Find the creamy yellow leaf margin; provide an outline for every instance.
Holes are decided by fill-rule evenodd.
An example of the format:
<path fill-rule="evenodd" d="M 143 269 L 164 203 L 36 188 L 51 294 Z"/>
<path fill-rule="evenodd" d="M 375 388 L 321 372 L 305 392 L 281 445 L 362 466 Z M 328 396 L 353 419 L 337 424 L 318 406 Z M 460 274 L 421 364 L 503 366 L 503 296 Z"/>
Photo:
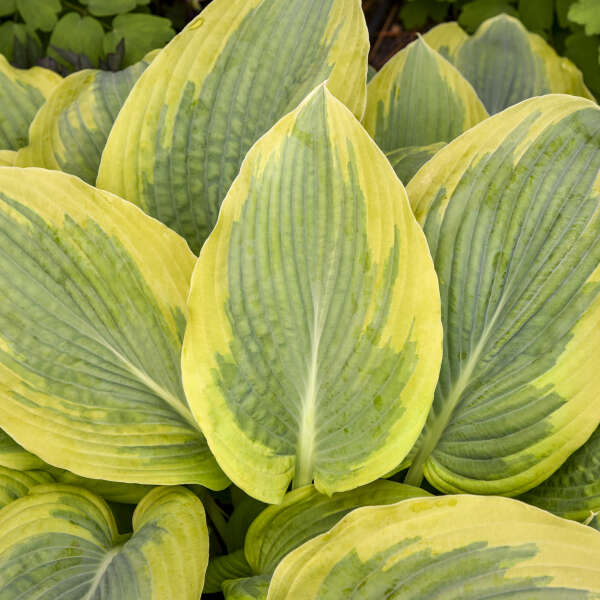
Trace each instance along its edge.
<path fill-rule="evenodd" d="M 454 66 L 428 45 L 423 38 L 419 38 L 393 56 L 367 85 L 367 105 L 363 121 L 364 126 L 383 151 L 388 152 L 408 146 L 424 146 L 440 142 L 447 142 L 487 117 L 488 113 L 471 85 Z"/>
<path fill-rule="evenodd" d="M 133 514 L 133 535 L 119 536 L 113 515 L 104 501 L 84 489 L 62 484 L 47 484 L 33 488 L 28 495 L 14 501 L 0 510 L 0 528 L 3 534 L 0 540 L 0 597 L 6 600 L 28 597 L 53 598 L 93 598 L 100 591 L 102 597 L 124 600 L 142 599 L 147 600 L 197 600 L 201 595 L 208 558 L 208 532 L 202 503 L 191 491 L 180 487 L 155 488 L 143 498 Z"/>
<path fill-rule="evenodd" d="M 504 14 L 483 21 L 473 36 L 467 36 L 457 23 L 448 23 L 437 26 L 424 35 L 425 42 L 442 54 L 470 81 L 491 115 L 511 105 L 530 97 L 552 93 L 566 93 L 594 100 L 593 96 L 584 83 L 581 71 L 567 58 L 558 56 L 554 49 L 539 35 L 529 32 L 518 19 Z"/>
<path fill-rule="evenodd" d="M 79 176 L 88 183 L 95 184 L 102 152 L 113 124 L 132 86 L 151 61 L 151 57 L 147 56 L 141 61 L 127 68 L 116 72 L 87 69 L 75 72 L 64 79 L 56 86 L 33 120 L 29 129 L 29 145 L 19 150 L 15 165 L 22 167 L 34 166 L 63 171 Z"/>
<path fill-rule="evenodd" d="M 195 258 L 182 238 L 129 203 L 109 193 L 95 189 L 72 175 L 41 169 L 0 168 L 0 278 L 3 294 L 0 304 L 0 426 L 19 444 L 46 462 L 85 477 L 132 483 L 159 484 L 198 483 L 218 489 L 228 484 L 214 460 L 186 402 L 181 382 L 180 353 L 186 314 L 185 301 Z"/>
<path fill-rule="evenodd" d="M 0 150 L 0 166 L 14 166 L 16 161 L 17 153 L 16 151 L 6 150 Z"/>
<path fill-rule="evenodd" d="M 252 496 L 273 503 L 280 502 L 292 478 L 297 487 L 314 481 L 318 491 L 329 494 L 350 489 L 377 479 L 400 463 L 412 446 L 428 410 L 441 356 L 438 285 L 421 229 L 415 223 L 402 186 L 385 157 L 348 110 L 322 85 L 262 137 L 248 154 L 222 208 L 217 225 L 203 248 L 193 274 L 188 306 L 190 314 L 183 347 L 183 379 L 188 401 L 220 465 L 236 484 Z"/>
<path fill-rule="evenodd" d="M 503 595 L 522 598 L 560 598 L 564 600 L 591 600 L 600 598 L 600 538 L 595 531 L 582 525 L 564 520 L 515 500 L 498 497 L 481 497 L 464 495 L 408 500 L 389 506 L 359 508 L 349 514 L 328 532 L 308 542 L 287 556 L 276 569 L 268 593 L 268 600 L 319 600 L 377 598 L 399 598 L 406 600 L 443 597 L 449 600 L 470 600 Z"/>
<path fill-rule="evenodd" d="M 360 0 L 215 0 L 162 50 L 134 87 L 112 129 L 102 159 L 97 185 L 133 202 L 183 235 L 197 253 L 216 222 L 219 207 L 249 147 L 281 117 L 294 108 L 317 85 L 328 79 L 330 89 L 360 117 L 365 107 L 368 35 Z"/>
<path fill-rule="evenodd" d="M 13 67 L 4 56 L 0 54 L 0 104 L 2 108 L 0 112 L 0 150 L 15 150 L 27 144 L 29 126 L 39 108 L 62 78 L 52 71 L 41 67 L 33 67 L 26 70 Z"/>
<path fill-rule="evenodd" d="M 448 492 L 518 495 L 546 480 L 592 433 L 600 420 L 600 405 L 597 401 L 600 343 L 597 328 L 600 310 L 600 109 L 591 101 L 566 95 L 548 95 L 524 101 L 482 122 L 440 150 L 412 179 L 407 189 L 415 215 L 424 228 L 439 277 L 444 328 L 444 356 L 434 403 L 406 482 L 419 486 L 423 473 L 436 488 Z"/>
<path fill-rule="evenodd" d="M 457 22 L 448 22 L 437 25 L 423 34 L 423 38 L 428 45 L 439 53 L 445 58 L 453 63 L 453 58 L 457 49 L 469 38 L 468 34 L 460 27 Z"/>

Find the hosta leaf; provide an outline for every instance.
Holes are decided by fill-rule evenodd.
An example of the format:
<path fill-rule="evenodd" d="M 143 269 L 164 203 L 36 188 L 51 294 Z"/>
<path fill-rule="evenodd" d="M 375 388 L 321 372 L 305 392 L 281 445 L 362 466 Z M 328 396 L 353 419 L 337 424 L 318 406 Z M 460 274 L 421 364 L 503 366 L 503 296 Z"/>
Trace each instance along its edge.
<path fill-rule="evenodd" d="M 34 67 L 28 70 L 16 69 L 9 64 L 4 56 L 0 55 L 0 105 L 2 109 L 0 113 L 0 149 L 15 150 L 27 144 L 28 138 L 28 128 L 37 111 L 54 88 L 61 80 L 60 76 L 49 70 L 39 67 Z"/>
<path fill-rule="evenodd" d="M 223 585 L 223 589 L 225 600 L 266 600 L 270 581 L 270 576 L 260 575 L 252 577 L 225 581 Z"/>
<path fill-rule="evenodd" d="M 244 578 L 252 576 L 253 572 L 245 557 L 243 548 L 225 555 L 219 556 L 210 560 L 207 570 L 203 593 L 216 593 L 222 591 L 222 583 L 227 580 Z M 267 576 L 267 586 L 269 579 Z"/>
<path fill-rule="evenodd" d="M 479 600 L 485 598 L 589 600 L 600 596 L 600 573 L 597 567 L 600 556 L 600 536 L 592 529 L 557 517 L 511 499 L 468 496 L 448 496 L 407 500 L 391 506 L 368 507 L 355 510 L 328 532 L 308 542 L 287 556 L 276 569 L 268 593 L 268 600 L 322 600 L 382 598 L 413 600 L 440 598 L 447 600 Z"/>
<path fill-rule="evenodd" d="M 185 301 L 194 257 L 180 237 L 126 201 L 91 187 L 71 175 L 53 171 L 7 167 L 0 169 L 0 275 L 3 294 L 0 303 L 0 426 L 18 443 L 47 462 L 86 477 L 136 483 L 170 484 L 194 482 L 222 488 L 227 482 L 215 462 L 187 406 L 180 378 L 180 346 L 185 324 Z"/>
<path fill-rule="evenodd" d="M 551 93 L 566 93 L 594 99 L 584 84 L 581 73 L 573 63 L 567 59 L 558 56 L 552 48 L 538 35 L 529 33 L 518 20 L 504 14 L 484 21 L 474 35 L 455 48 L 449 58 L 458 69 L 472 84 L 490 114 L 498 112 L 511 105 L 533 96 Z M 437 44 L 444 44 L 443 36 L 439 35 L 425 38 L 428 43 L 437 49 Z"/>
<path fill-rule="evenodd" d="M 383 150 L 387 152 L 408 146 L 420 146 L 449 141 L 488 116 L 486 110 L 470 84 L 453 66 L 420 38 L 396 54 L 377 74 L 369 83 L 367 89 L 367 106 L 363 121 L 365 128 Z"/>
<path fill-rule="evenodd" d="M 48 465 L 35 455 L 28 452 L 13 440 L 7 433 L 0 429 L 0 466 L 6 467 L 15 470 L 24 471 L 34 469 L 45 469 Z"/>
<path fill-rule="evenodd" d="M 133 84 L 149 64 L 145 60 L 133 66 L 117 72 L 85 70 L 74 73 L 65 78 L 54 90 L 33 121 L 29 131 L 29 146 L 20 150 L 16 165 L 21 166 L 36 166 L 64 171 L 78 176 L 92 185 L 96 180 L 101 154 L 114 121 Z"/>
<path fill-rule="evenodd" d="M 469 39 L 468 34 L 455 22 L 442 23 L 434 27 L 425 33 L 423 37 L 428 46 L 434 49 L 446 59 L 452 62 L 457 49 L 461 47 L 464 42 Z"/>
<path fill-rule="evenodd" d="M 128 504 L 136 504 L 153 488 L 150 486 L 134 484 L 130 484 L 86 478 L 81 477 L 67 471 L 58 472 L 52 471 L 57 482 L 84 488 L 109 501 Z"/>
<path fill-rule="evenodd" d="M 405 191 L 384 156 L 350 112 L 322 84 L 252 147 L 222 207 L 217 225 L 204 246 L 194 272 L 189 299 L 190 318 L 186 332 L 182 362 L 186 396 L 221 467 L 240 488 L 262 501 L 279 503 L 292 479 L 296 488 L 314 481 L 318 490 L 329 494 L 353 488 L 380 477 L 400 463 L 415 441 L 429 406 L 441 356 L 438 288 L 427 246 L 406 202 Z"/>
<path fill-rule="evenodd" d="M 36 598 L 147 600 L 197 600 L 201 593 L 208 556 L 208 536 L 202 503 L 189 491 L 183 488 L 157 488 L 148 494 L 136 508 L 133 518 L 133 533 L 131 537 L 119 536 L 113 516 L 104 501 L 87 491 L 76 487 L 56 484 L 35 487 L 29 495 L 14 501 L 0 510 L 0 529 L 3 533 L 0 543 L 0 596 L 5 600 Z"/>
<path fill-rule="evenodd" d="M 255 574 L 270 574 L 287 554 L 307 541 L 328 530 L 348 513 L 354 509 L 362 506 L 392 504 L 408 498 L 430 495 L 421 489 L 387 480 L 380 480 L 347 492 L 334 494 L 330 497 L 321 494 L 311 485 L 287 493 L 281 504 L 268 507 L 255 519 L 246 536 L 245 555 Z"/>
<path fill-rule="evenodd" d="M 54 479 L 50 473 L 35 470 L 29 471 L 23 471 L 15 470 L 0 466 L 0 509 L 15 500 L 28 494 L 33 487 L 42 484 L 53 483 Z"/>
<path fill-rule="evenodd" d="M 136 84 L 115 123 L 102 158 L 98 184 L 136 204 L 183 235 L 196 253 L 216 222 L 219 206 L 238 171 L 241 161 L 252 144 L 280 118 L 294 108 L 316 85 L 328 79 L 329 88 L 360 117 L 364 107 L 368 36 L 359 0 L 214 0 L 201 14 L 170 42 Z"/>
<path fill-rule="evenodd" d="M 17 154 L 16 151 L 8 150 L 0 150 L 0 166 L 13 166 L 15 163 Z"/>
<path fill-rule="evenodd" d="M 523 496 L 522 500 L 564 517 L 583 521 L 595 512 L 600 512 L 600 429 L 596 429 L 588 441 L 567 460 L 561 468 L 546 481 Z"/>
<path fill-rule="evenodd" d="M 406 185 L 412 178 L 422 165 L 426 162 L 438 151 L 445 145 L 444 141 L 424 146 L 410 146 L 394 150 L 386 153 L 386 156 L 400 180 Z"/>
<path fill-rule="evenodd" d="M 599 365 L 600 337 L 596 335 L 600 309 L 600 109 L 590 101 L 564 95 L 553 95 L 527 100 L 479 124 L 440 150 L 412 179 L 407 190 L 418 221 L 423 225 L 439 278 L 444 328 L 444 357 L 434 403 L 407 483 L 419 483 L 423 464 L 428 480 L 440 490 L 517 495 L 541 483 L 587 440 L 600 420 L 595 381 Z"/>

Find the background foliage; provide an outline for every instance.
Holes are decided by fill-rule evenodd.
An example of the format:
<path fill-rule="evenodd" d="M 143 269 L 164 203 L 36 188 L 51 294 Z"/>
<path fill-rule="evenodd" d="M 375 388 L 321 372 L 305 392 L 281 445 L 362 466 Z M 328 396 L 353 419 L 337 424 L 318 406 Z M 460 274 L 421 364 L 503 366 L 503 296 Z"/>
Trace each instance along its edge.
<path fill-rule="evenodd" d="M 0 0 L 0 50 L 14 66 L 23 68 L 41 64 L 63 74 L 86 67 L 98 67 L 114 70 L 128 66 L 140 60 L 146 52 L 162 46 L 210 1 L 197 0 Z M 393 54 L 422 32 L 441 22 L 455 20 L 469 33 L 473 33 L 482 21 L 503 12 L 519 18 L 529 30 L 539 34 L 561 55 L 569 58 L 582 70 L 587 85 L 595 95 L 600 95 L 600 0 L 364 0 L 363 4 L 370 30 L 372 49 L 370 61 L 378 68 Z"/>

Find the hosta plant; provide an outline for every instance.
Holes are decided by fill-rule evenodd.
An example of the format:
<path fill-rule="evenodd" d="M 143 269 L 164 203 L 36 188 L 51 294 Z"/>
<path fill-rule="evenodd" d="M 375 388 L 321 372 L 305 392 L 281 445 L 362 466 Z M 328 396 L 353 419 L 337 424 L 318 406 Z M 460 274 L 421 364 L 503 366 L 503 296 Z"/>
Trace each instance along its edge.
<path fill-rule="evenodd" d="M 584 88 L 517 92 L 492 82 L 505 106 L 493 105 L 468 74 L 499 58 L 482 41 L 500 25 L 539 46 L 514 20 L 493 19 L 470 40 L 450 25 L 408 45 L 367 83 L 368 38 L 359 0 L 216 0 L 162 50 L 120 73 L 84 71 L 53 82 L 30 125 L 28 139 L 0 153 L 0 471 L 0 599 L 139 600 L 197 599 L 202 594 L 237 599 L 368 599 L 599 598 L 600 463 L 597 459 L 600 406 L 597 400 L 600 342 L 600 110 Z M 505 59 L 506 85 L 518 83 L 523 64 Z M 531 60 L 554 82 L 550 62 Z"/>

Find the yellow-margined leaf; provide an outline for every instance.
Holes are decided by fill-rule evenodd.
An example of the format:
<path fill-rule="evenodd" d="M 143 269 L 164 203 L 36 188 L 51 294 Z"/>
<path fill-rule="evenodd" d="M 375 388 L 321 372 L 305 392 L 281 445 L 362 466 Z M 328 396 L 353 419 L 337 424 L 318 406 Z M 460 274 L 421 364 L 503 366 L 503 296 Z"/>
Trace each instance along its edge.
<path fill-rule="evenodd" d="M 89 478 L 135 483 L 158 484 L 198 483 L 218 489 L 228 483 L 214 460 L 186 402 L 181 381 L 180 352 L 186 317 L 185 303 L 194 257 L 182 238 L 134 206 L 109 193 L 91 187 L 72 175 L 41 169 L 0 168 L 0 279 L 3 292 L 0 302 L 0 426 L 22 446 L 50 464 Z"/>
<path fill-rule="evenodd" d="M 28 471 L 20 471 L 0 466 L 0 509 L 15 500 L 28 494 L 33 487 L 42 484 L 52 483 L 55 481 L 51 474 L 43 471 L 34 470 Z"/>
<path fill-rule="evenodd" d="M 36 113 L 56 85 L 61 81 L 61 77 L 48 69 L 36 67 L 26 70 L 14 68 L 8 62 L 4 56 L 0 53 L 0 150 L 15 150 L 26 145 L 28 141 L 28 128 Z"/>
<path fill-rule="evenodd" d="M 397 149 L 386 153 L 386 156 L 400 179 L 406 186 L 421 166 L 426 162 L 438 151 L 446 144 L 443 141 L 425 146 L 409 146 Z"/>
<path fill-rule="evenodd" d="M 457 30 L 461 28 L 456 24 L 444 24 L 430 30 L 424 37 L 428 44 L 445 55 L 472 84 L 491 115 L 511 105 L 531 97 L 551 93 L 566 93 L 593 99 L 583 80 L 582 72 L 568 59 L 561 57 L 539 35 L 528 32 L 518 19 L 503 14 L 484 21 L 473 36 L 461 38 Z"/>
<path fill-rule="evenodd" d="M 539 486 L 531 490 L 520 499 L 564 517 L 583 521 L 588 518 L 594 513 L 600 512 L 600 428 L 597 428 L 588 441 L 567 460 L 557 472 Z"/>
<path fill-rule="evenodd" d="M 471 85 L 454 66 L 419 38 L 395 55 L 373 78 L 367 86 L 367 106 L 363 120 L 366 129 L 383 151 L 388 152 L 404 147 L 425 146 L 439 142 L 447 142 L 488 116 L 484 106 Z"/>
<path fill-rule="evenodd" d="M 188 305 L 190 313 L 182 360 L 185 390 L 192 409 L 221 467 L 240 488 L 262 501 L 280 502 L 292 478 L 296 487 L 314 482 L 319 491 L 329 494 L 368 483 L 392 470 L 411 449 L 428 411 L 439 368 L 441 343 L 438 287 L 429 252 L 407 202 L 405 192 L 386 158 L 346 107 L 321 85 L 256 143 L 247 156 L 221 210 L 217 225 L 203 248 L 194 271 Z"/>
<path fill-rule="evenodd" d="M 360 117 L 364 109 L 368 44 L 368 36 L 360 0 L 214 0 L 203 12 L 166 46 L 135 85 L 111 131 L 101 163 L 97 186 L 115 192 L 164 222 L 184 236 L 194 252 L 198 252 L 216 221 L 219 207 L 239 169 L 240 163 L 251 145 L 281 117 L 294 108 L 319 83 L 328 80 L 330 89 Z"/>
<path fill-rule="evenodd" d="M 197 600 L 201 594 L 208 557 L 208 535 L 202 502 L 191 492 L 181 487 L 157 488 L 148 493 L 137 507 L 133 516 L 133 535 L 119 536 L 114 518 L 105 502 L 84 489 L 66 485 L 51 484 L 35 487 L 28 495 L 14 501 L 0 510 L 0 597 L 4 600 L 33 598 L 78 600 L 96 598 L 115 600 Z"/>
<path fill-rule="evenodd" d="M 268 600 L 351 600 L 385 598 L 404 600 L 420 600 L 438 598 L 446 600 L 477 600 L 497 597 L 528 600 L 590 600 L 600 598 L 600 536 L 592 529 L 560 518 L 515 500 L 464 495 L 405 500 L 390 506 L 360 508 L 352 512 L 329 531 L 298 548 L 281 562 L 274 573 L 268 594 Z"/>
<path fill-rule="evenodd" d="M 16 151 L 8 150 L 0 150 L 0 166 L 14 166 L 16 161 L 17 153 Z"/>
<path fill-rule="evenodd" d="M 597 384 L 600 367 L 600 338 L 597 334 L 600 311 L 600 109 L 592 101 L 565 95 L 549 95 L 527 100 L 479 124 L 443 148 L 419 170 L 408 186 L 409 199 L 428 239 L 440 284 L 444 330 L 444 356 L 434 403 L 406 482 L 418 485 L 423 473 L 436 488 L 448 492 L 518 495 L 546 480 L 592 433 L 600 420 Z"/>
<path fill-rule="evenodd" d="M 95 184 L 100 162 L 100 158 L 113 123 L 132 86 L 148 65 L 150 61 L 146 59 L 126 69 L 117 72 L 93 70 L 79 71 L 68 76 L 57 85 L 32 122 L 29 132 L 29 145 L 19 151 L 16 166 L 35 166 L 64 171 L 78 176 L 90 184 Z"/>

